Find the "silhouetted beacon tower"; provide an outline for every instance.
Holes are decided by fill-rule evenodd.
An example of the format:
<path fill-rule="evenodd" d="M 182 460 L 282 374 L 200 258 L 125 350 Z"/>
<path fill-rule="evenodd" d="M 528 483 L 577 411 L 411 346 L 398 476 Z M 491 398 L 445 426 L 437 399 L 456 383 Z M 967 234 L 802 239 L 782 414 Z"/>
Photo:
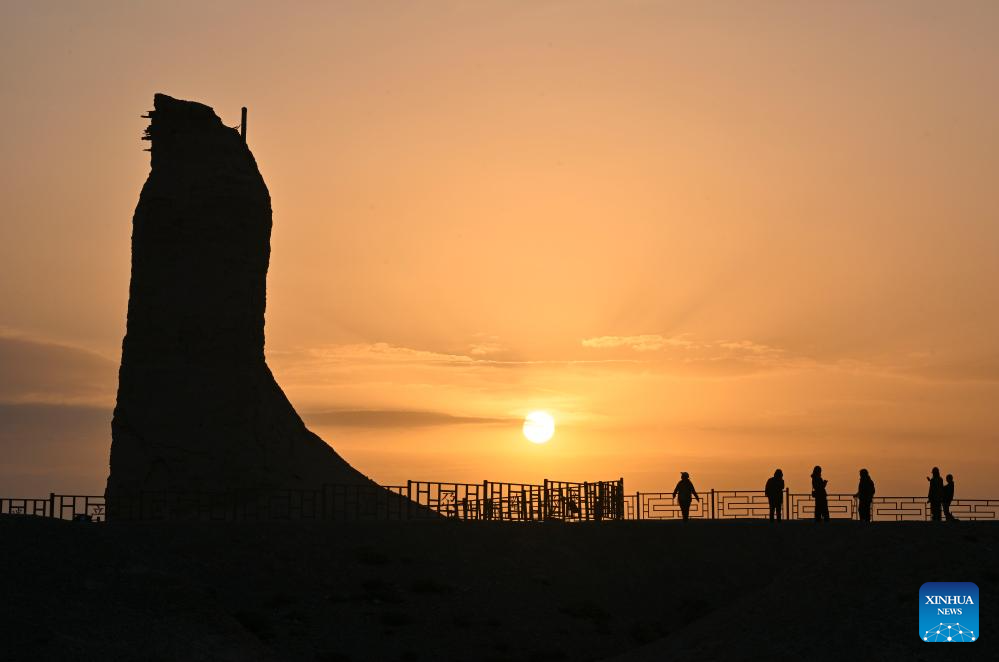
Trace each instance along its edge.
<path fill-rule="evenodd" d="M 270 373 L 264 357 L 264 318 L 272 216 L 268 191 L 245 140 L 245 108 L 242 132 L 226 127 L 208 106 L 156 93 L 146 138 L 151 141 L 151 171 L 143 188 L 133 218 L 131 283 L 117 399 L 113 420 L 107 497 L 136 495 L 141 491 L 223 491 L 247 488 L 319 488 L 323 483 L 372 484 L 305 426 Z"/>

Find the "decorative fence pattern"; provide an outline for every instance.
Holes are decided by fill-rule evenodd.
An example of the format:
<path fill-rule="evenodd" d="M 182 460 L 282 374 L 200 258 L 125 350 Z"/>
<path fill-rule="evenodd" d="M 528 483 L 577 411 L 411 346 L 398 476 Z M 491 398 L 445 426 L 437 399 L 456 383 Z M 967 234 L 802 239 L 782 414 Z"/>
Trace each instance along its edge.
<path fill-rule="evenodd" d="M 410 481 L 405 485 L 326 485 L 320 490 L 241 491 L 224 493 L 146 492 L 134 497 L 106 502 L 104 496 L 50 494 L 48 498 L 0 498 L 0 515 L 19 515 L 97 521 L 109 519 L 145 521 L 154 520 L 245 521 L 304 519 L 325 521 L 437 519 L 522 522 L 541 521 L 674 520 L 682 518 L 679 505 L 668 492 L 638 492 L 624 495 L 623 480 L 588 482 L 545 481 L 541 484 L 492 482 L 472 483 Z M 692 503 L 689 514 L 691 519 L 760 519 L 769 517 L 769 504 L 764 492 L 711 490 Z M 872 518 L 876 521 L 929 521 L 932 515 L 925 498 L 880 496 L 873 499 Z M 962 499 L 953 501 L 949 510 L 962 521 L 999 521 L 999 500 Z M 814 518 L 814 501 L 810 495 L 785 492 L 781 511 L 784 519 L 805 520 Z M 839 519 L 858 519 L 857 501 L 850 494 L 829 494 L 828 499 L 830 516 Z"/>
<path fill-rule="evenodd" d="M 701 500 L 692 502 L 689 514 L 690 519 L 760 519 L 769 517 L 769 503 L 764 491 L 730 491 L 713 490 L 701 494 Z M 670 493 L 637 492 L 625 496 L 624 505 L 625 519 L 654 520 L 681 519 L 680 507 Z M 875 496 L 872 505 L 872 520 L 877 521 L 929 521 L 931 517 L 930 507 L 924 497 L 907 497 Z M 951 503 L 950 512 L 960 520 L 973 521 L 990 520 L 999 521 L 999 500 L 956 499 Z M 814 500 L 810 494 L 785 492 L 782 504 L 783 519 L 805 520 L 814 518 Z M 831 519 L 859 519 L 856 498 L 851 494 L 828 494 L 828 505 Z"/>
<path fill-rule="evenodd" d="M 497 482 L 467 483 L 414 481 L 395 486 L 328 484 L 317 490 L 245 490 L 225 492 L 179 492 L 151 491 L 107 501 L 104 496 L 50 494 L 48 499 L 0 499 L 0 515 L 25 515 L 65 519 L 136 521 L 182 520 L 207 521 L 321 520 L 325 521 L 362 520 L 447 519 L 497 521 L 594 521 L 623 518 L 623 481 L 573 482 L 545 480 L 541 485 Z"/>

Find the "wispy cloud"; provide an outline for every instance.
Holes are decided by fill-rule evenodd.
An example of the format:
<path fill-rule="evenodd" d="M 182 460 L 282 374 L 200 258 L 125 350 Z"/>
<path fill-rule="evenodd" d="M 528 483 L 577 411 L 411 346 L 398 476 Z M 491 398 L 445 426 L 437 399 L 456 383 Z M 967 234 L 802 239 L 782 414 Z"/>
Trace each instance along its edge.
<path fill-rule="evenodd" d="M 478 334 L 475 339 L 468 347 L 468 354 L 474 357 L 481 357 L 497 355 L 507 352 L 508 348 L 503 344 L 497 336 L 485 334 Z"/>
<path fill-rule="evenodd" d="M 620 336 L 603 336 L 585 339 L 581 343 L 583 347 L 594 348 L 616 348 L 625 347 L 638 352 L 645 352 L 658 351 L 668 347 L 688 349 L 697 345 L 685 335 L 687 334 L 671 337 L 667 337 L 657 334 L 644 334 L 642 335 Z"/>
<path fill-rule="evenodd" d="M 744 372 L 748 369 L 754 370 L 799 365 L 806 360 L 802 357 L 793 357 L 786 350 L 750 340 L 743 339 L 703 340 L 689 334 L 666 336 L 658 334 L 641 334 L 643 335 L 601 336 L 581 340 L 582 347 L 592 350 L 615 350 L 641 354 L 644 362 L 680 365 L 689 368 L 701 367 L 712 374 L 720 371 Z"/>
<path fill-rule="evenodd" d="M 341 409 L 306 413 L 302 415 L 304 420 L 311 425 L 318 426 L 378 428 L 407 428 L 458 425 L 506 425 L 515 419 L 508 418 L 467 416 L 459 416 L 431 410 L 379 409 Z"/>
<path fill-rule="evenodd" d="M 383 365 L 442 366 L 475 368 L 484 367 L 549 366 L 581 364 L 635 363 L 632 359 L 605 358 L 539 358 L 519 359 L 499 358 L 493 355 L 509 353 L 509 348 L 498 344 L 471 344 L 467 354 L 443 352 L 397 345 L 384 342 L 323 345 L 318 347 L 276 350 L 268 347 L 268 360 L 287 369 L 317 365 L 336 366 Z"/>
<path fill-rule="evenodd" d="M 395 345 L 383 342 L 323 346 L 306 350 L 307 355 L 326 362 L 358 362 L 440 364 L 467 364 L 473 362 L 472 358 L 465 355 L 444 353 Z"/>
<path fill-rule="evenodd" d="M 116 363 L 102 356 L 82 348 L 14 335 L 0 335 L 0 402 L 110 405 L 114 399 L 116 380 Z"/>

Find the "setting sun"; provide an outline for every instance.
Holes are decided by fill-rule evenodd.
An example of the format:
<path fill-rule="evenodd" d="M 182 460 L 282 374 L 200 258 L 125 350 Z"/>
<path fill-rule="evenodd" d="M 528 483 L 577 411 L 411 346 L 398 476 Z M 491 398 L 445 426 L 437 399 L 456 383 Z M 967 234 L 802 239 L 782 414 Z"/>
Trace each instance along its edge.
<path fill-rule="evenodd" d="M 550 440 L 554 433 L 555 427 L 555 422 L 553 417 L 545 411 L 535 411 L 528 414 L 525 419 L 523 426 L 523 433 L 526 438 L 533 443 L 538 444 L 543 444 Z"/>

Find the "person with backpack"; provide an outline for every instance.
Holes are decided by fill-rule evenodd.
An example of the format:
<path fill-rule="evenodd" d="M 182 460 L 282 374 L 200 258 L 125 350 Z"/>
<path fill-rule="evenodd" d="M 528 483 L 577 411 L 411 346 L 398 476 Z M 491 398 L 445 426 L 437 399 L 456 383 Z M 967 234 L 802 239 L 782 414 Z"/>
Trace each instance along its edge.
<path fill-rule="evenodd" d="M 927 500 L 930 505 L 931 511 L 931 517 L 933 521 L 941 521 L 942 507 L 944 499 L 944 486 L 943 481 L 940 475 L 940 471 L 938 467 L 933 467 L 931 471 L 931 476 L 927 478 L 929 485 Z"/>
<path fill-rule="evenodd" d="M 955 488 L 953 476 L 952 474 L 947 474 L 946 478 L 946 482 L 943 488 L 943 496 L 942 505 L 944 516 L 947 521 L 958 521 L 956 517 L 950 512 L 950 506 L 954 497 L 954 490 Z"/>
<path fill-rule="evenodd" d="M 826 487 L 828 481 L 822 478 L 822 470 L 821 466 L 816 465 L 811 475 L 812 485 L 812 493 L 815 503 L 815 521 L 820 522 L 824 521 L 828 522 L 830 518 L 828 507 L 828 501 Z"/>
<path fill-rule="evenodd" d="M 875 485 L 869 474 L 868 469 L 860 469 L 860 476 L 858 490 L 854 497 L 858 500 L 858 513 L 860 521 L 867 522 L 871 522 L 871 507 L 875 493 Z"/>
<path fill-rule="evenodd" d="M 782 470 L 778 468 L 774 473 L 774 475 L 768 479 L 765 485 L 765 492 L 768 500 L 769 508 L 769 519 L 774 522 L 775 518 L 779 523 L 782 519 L 783 501 L 785 485 Z"/>
<path fill-rule="evenodd" d="M 682 515 L 683 520 L 687 521 L 689 517 L 689 511 L 692 498 L 699 500 L 700 499 L 691 481 L 687 472 L 681 472 L 681 479 L 677 484 L 673 493 L 673 498 L 678 500 Z"/>

